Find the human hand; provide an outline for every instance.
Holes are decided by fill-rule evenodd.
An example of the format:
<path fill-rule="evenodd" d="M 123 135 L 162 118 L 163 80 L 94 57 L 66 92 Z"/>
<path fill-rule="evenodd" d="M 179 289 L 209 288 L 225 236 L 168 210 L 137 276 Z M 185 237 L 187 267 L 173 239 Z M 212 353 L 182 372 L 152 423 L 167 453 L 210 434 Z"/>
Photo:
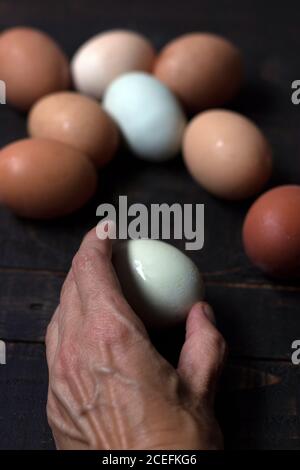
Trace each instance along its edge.
<path fill-rule="evenodd" d="M 75 257 L 62 289 L 60 303 L 49 325 L 46 336 L 47 358 L 49 370 L 49 384 L 47 410 L 48 420 L 58 449 L 100 449 L 104 450 L 123 449 L 217 449 L 222 447 L 222 436 L 214 416 L 213 407 L 217 381 L 225 358 L 225 342 L 213 323 L 213 314 L 209 306 L 203 302 L 196 304 L 189 313 L 186 325 L 186 337 L 176 371 L 154 348 L 141 321 L 132 310 L 123 296 L 111 262 L 111 240 L 98 240 L 94 228 L 84 239 Z"/>

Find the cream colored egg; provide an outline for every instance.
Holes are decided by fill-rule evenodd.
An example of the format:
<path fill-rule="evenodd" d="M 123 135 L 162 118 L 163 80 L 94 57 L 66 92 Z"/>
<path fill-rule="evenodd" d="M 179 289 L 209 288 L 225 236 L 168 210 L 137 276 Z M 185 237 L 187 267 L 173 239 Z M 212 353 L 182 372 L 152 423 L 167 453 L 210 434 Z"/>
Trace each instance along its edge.
<path fill-rule="evenodd" d="M 157 240 L 131 240 L 116 245 L 113 256 L 113 263 L 119 280 L 125 296 L 130 305 L 148 326 L 169 326 L 184 321 L 192 306 L 198 301 L 202 300 L 204 295 L 204 288 L 203 281 L 198 269 L 189 257 L 171 245 Z"/>
<path fill-rule="evenodd" d="M 73 79 L 76 89 L 82 93 L 96 98 L 101 99 L 107 86 L 116 78 L 122 74 L 132 71 L 142 71 L 151 72 L 155 57 L 155 51 L 152 45 L 146 38 L 139 34 L 134 32 L 122 30 L 115 30 L 102 33 L 91 38 L 78 49 L 73 58 L 71 66 Z"/>

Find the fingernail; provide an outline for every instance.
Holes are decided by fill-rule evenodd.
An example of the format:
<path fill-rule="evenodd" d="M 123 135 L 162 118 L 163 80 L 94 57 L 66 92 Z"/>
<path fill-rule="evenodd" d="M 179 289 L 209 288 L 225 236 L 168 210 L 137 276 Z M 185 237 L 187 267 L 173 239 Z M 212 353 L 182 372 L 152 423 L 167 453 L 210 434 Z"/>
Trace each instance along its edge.
<path fill-rule="evenodd" d="M 209 304 L 205 303 L 203 303 L 202 306 L 202 310 L 204 314 L 212 324 L 216 325 L 216 320 L 214 312 L 212 308 Z"/>

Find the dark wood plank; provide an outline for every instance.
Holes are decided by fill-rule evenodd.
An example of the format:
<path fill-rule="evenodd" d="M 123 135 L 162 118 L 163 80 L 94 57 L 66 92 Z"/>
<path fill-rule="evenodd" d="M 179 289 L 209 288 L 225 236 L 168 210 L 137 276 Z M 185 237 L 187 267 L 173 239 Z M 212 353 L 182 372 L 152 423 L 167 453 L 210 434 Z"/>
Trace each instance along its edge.
<path fill-rule="evenodd" d="M 242 360 L 236 361 L 230 360 L 224 372 L 218 400 L 218 413 L 225 436 L 226 449 L 247 449 L 251 448 L 266 449 L 270 448 L 285 449 L 300 449 L 300 369 L 287 363 L 266 362 Z M 0 411 L 0 449 L 53 449 L 54 445 L 46 419 L 45 408 L 47 389 L 47 371 L 43 345 L 9 344 L 7 346 L 8 353 L 6 366 L 0 366 L 0 386 L 1 390 Z"/>
<path fill-rule="evenodd" d="M 279 449 L 300 450 L 300 416 L 299 412 L 300 382 L 299 367 L 293 366 L 289 363 L 239 361 L 230 363 L 225 372 L 223 379 L 223 385 L 220 390 L 218 406 L 220 411 L 219 416 L 225 436 L 225 445 L 227 449 Z"/>
<path fill-rule="evenodd" d="M 46 362 L 45 358 L 44 347 L 39 345 L 11 344 L 7 344 L 7 364 L 0 366 L 0 424 L 0 449 L 49 449 L 54 448 L 51 432 L 48 426 L 45 409 L 48 383 Z"/>
<path fill-rule="evenodd" d="M 35 274 L 29 273 L 17 273 L 13 272 L 3 274 L 2 292 L 0 307 L 0 338 L 4 340 L 13 341 L 17 340 L 22 341 L 30 341 L 34 342 L 43 341 L 47 325 L 58 303 L 60 289 L 63 279 L 61 276 L 52 276 L 45 273 L 39 272 Z"/>
<path fill-rule="evenodd" d="M 300 294 L 299 289 L 290 291 L 286 286 L 282 286 L 282 290 L 275 290 L 269 285 L 259 287 L 246 284 L 224 284 L 207 280 L 207 298 L 215 308 L 219 327 L 227 340 L 231 354 L 256 358 L 288 359 L 291 355 L 291 343 L 300 337 L 300 330 L 295 327 L 299 324 L 299 312 Z M 0 300 L 0 338 L 12 341 L 16 340 L 29 341 L 43 341 L 47 325 L 58 303 L 60 290 L 64 277 L 64 273 L 50 273 L 46 271 L 29 272 L 0 270 L 0 282 L 2 294 Z M 175 354 L 181 343 L 183 328 L 179 332 L 169 333 L 168 349 L 171 346 Z M 158 343 L 164 344 L 164 339 Z"/>

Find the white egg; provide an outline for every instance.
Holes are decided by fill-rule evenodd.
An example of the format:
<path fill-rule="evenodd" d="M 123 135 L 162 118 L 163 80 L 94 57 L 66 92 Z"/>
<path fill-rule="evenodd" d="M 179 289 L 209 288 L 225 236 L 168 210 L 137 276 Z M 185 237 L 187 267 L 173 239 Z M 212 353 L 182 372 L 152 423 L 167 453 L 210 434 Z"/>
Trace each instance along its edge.
<path fill-rule="evenodd" d="M 122 74 L 132 71 L 140 71 L 149 72 L 152 70 L 156 53 L 151 43 L 143 36 L 135 32 L 123 30 L 114 30 L 98 34 L 87 41 L 81 46 L 75 54 L 71 64 L 71 68 L 74 85 L 82 93 L 91 96 L 97 99 L 101 99 L 105 90 L 109 83 Z"/>
<path fill-rule="evenodd" d="M 186 118 L 177 100 L 170 90 L 158 80 L 149 74 L 138 72 L 133 72 L 121 76 L 112 82 L 105 93 L 103 104 L 104 108 L 118 124 L 131 151 L 136 155 L 146 160 L 159 161 L 167 160 L 173 157 L 180 151 L 184 132 L 186 125 Z"/>
<path fill-rule="evenodd" d="M 191 259 L 179 250 L 171 245 L 157 240 L 131 240 L 126 242 L 122 242 L 114 246 L 113 263 L 124 294 L 129 304 L 142 319 L 147 326 L 170 326 L 184 320 L 192 306 L 198 301 L 203 299 L 204 293 L 203 281 L 198 269 Z"/>

